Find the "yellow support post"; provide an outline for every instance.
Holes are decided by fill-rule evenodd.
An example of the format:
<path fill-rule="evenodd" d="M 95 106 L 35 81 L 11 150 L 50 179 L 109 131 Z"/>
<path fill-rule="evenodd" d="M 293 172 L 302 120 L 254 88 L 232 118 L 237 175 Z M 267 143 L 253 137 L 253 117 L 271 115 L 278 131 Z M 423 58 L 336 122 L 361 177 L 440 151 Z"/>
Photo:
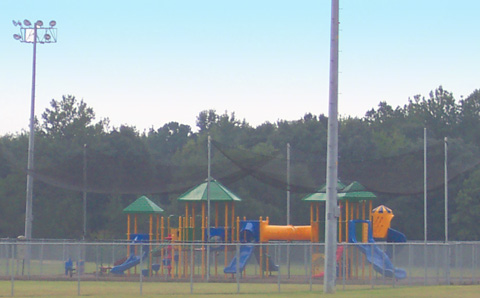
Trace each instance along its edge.
<path fill-rule="evenodd" d="M 358 280 L 358 276 L 359 259 L 359 251 L 357 248 L 356 253 L 356 260 L 355 275 Z M 356 207 L 356 218 L 354 219 L 359 219 L 360 213 L 359 214 L 360 207 L 360 203 L 358 202 L 357 201 L 355 205 Z"/>
<path fill-rule="evenodd" d="M 195 220 L 195 215 L 196 217 L 195 212 L 195 203 L 192 203 L 192 213 L 193 221 L 192 228 L 195 228 L 196 227 Z M 195 235 L 195 233 L 192 234 Z"/>
<path fill-rule="evenodd" d="M 237 215 L 236 230 L 236 241 L 239 242 L 240 242 L 239 235 L 239 231 L 240 219 Z"/>
<path fill-rule="evenodd" d="M 338 242 L 341 243 L 342 241 L 342 228 L 343 230 L 342 223 L 342 204 L 343 203 L 339 202 L 339 206 L 340 210 L 338 222 L 339 227 L 338 229 L 339 233 L 338 238 Z"/>
<path fill-rule="evenodd" d="M 127 256 L 126 256 L 128 259 L 130 252 L 130 233 L 131 219 L 130 214 L 127 214 L 127 238 L 128 242 L 127 247 Z M 128 277 L 130 274 L 130 268 L 127 272 Z"/>
<path fill-rule="evenodd" d="M 269 264 L 268 260 L 269 254 L 268 256 L 269 251 L 269 247 L 267 244 L 266 248 L 266 252 L 265 261 L 266 265 L 265 266 L 265 270 L 267 273 L 268 275 L 269 271 Z M 268 225 L 269 222 L 269 217 L 267 215 L 266 219 Z"/>
<path fill-rule="evenodd" d="M 161 273 L 163 276 L 164 272 L 163 264 L 164 256 L 164 250 L 163 246 L 164 240 L 164 218 L 162 215 L 160 225 L 160 236 L 162 248 L 161 249 L 161 262 L 160 260 L 161 268 Z"/>
<path fill-rule="evenodd" d="M 149 221 L 149 235 L 150 239 L 149 243 L 150 247 L 150 252 L 151 252 L 152 247 L 151 244 L 152 242 L 153 244 L 153 216 L 154 215 L 150 214 Z M 152 276 L 152 259 L 153 257 L 151 253 L 150 254 L 149 252 L 149 266 L 148 264 L 149 272 L 149 276 Z M 143 253 L 144 252 L 141 252 L 141 256 Z"/>
<path fill-rule="evenodd" d="M 134 217 L 134 234 L 135 234 L 139 233 L 137 231 L 137 214 L 135 214 Z M 134 250 L 136 256 L 137 254 L 137 248 L 135 245 Z M 137 267 L 135 266 L 134 270 L 134 274 L 138 273 L 137 272 Z"/>
<path fill-rule="evenodd" d="M 231 207 L 232 211 L 231 218 L 231 241 L 233 244 L 234 240 L 234 237 L 235 233 L 234 235 L 235 219 L 234 215 L 235 213 L 235 206 L 233 200 L 231 204 L 232 205 Z"/>
<path fill-rule="evenodd" d="M 312 224 L 313 220 L 313 203 L 310 203 L 310 224 Z"/>
<path fill-rule="evenodd" d="M 349 204 L 348 200 L 345 201 L 345 205 L 346 219 L 345 217 L 346 223 L 346 241 L 348 244 L 349 240 L 349 232 L 348 228 L 349 218 Z M 345 269 L 346 275 L 345 277 L 347 281 L 349 279 L 350 271 L 348 270 L 349 266 L 349 248 L 347 245 L 345 248 L 346 252 L 345 254 L 346 258 L 345 263 L 346 271 Z"/>
<path fill-rule="evenodd" d="M 183 237 L 182 230 L 182 224 L 183 220 L 181 216 L 179 216 L 179 225 L 178 229 L 179 233 L 179 237 L 178 237 L 180 244 L 179 242 L 178 249 L 178 270 L 177 277 L 181 277 L 182 275 L 181 271 L 182 267 L 182 245 L 181 245 Z"/>
<path fill-rule="evenodd" d="M 225 237 L 224 256 L 224 267 L 227 267 L 228 257 L 228 249 L 226 244 L 228 241 L 228 202 L 226 202 L 225 205 Z M 226 273 L 225 275 L 225 279 L 227 277 Z"/>

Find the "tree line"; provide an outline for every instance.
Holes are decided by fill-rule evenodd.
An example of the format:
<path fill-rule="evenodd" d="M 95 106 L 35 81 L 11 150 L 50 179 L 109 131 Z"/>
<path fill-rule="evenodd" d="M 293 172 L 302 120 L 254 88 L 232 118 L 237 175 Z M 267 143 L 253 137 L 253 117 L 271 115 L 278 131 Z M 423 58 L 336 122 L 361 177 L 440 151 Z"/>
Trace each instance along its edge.
<path fill-rule="evenodd" d="M 328 116 L 306 113 L 300 120 L 267 122 L 254 127 L 245 120 L 238 119 L 234 113 L 218 113 L 214 110 L 201 111 L 196 119 L 196 128 L 176 122 L 165 123 L 162 127 L 139 131 L 133 126 L 112 127 L 107 119 L 96 119 L 94 110 L 83 101 L 69 95 L 52 101 L 35 124 L 35 169 L 33 234 L 35 238 L 81 238 L 83 231 L 82 190 L 88 193 L 88 239 L 125 239 L 126 219 L 121 210 L 141 195 L 146 195 L 165 210 L 165 216 L 182 214 L 184 206 L 175 199 L 185 190 L 206 178 L 207 151 L 206 140 L 208 136 L 235 154 L 227 155 L 219 147 L 212 152 L 212 174 L 244 200 L 236 205 L 236 214 L 252 219 L 269 215 L 271 223 L 282 224 L 286 222 L 286 188 L 285 179 L 286 145 L 291 145 L 292 179 L 302 186 L 320 186 L 324 183 Z M 450 240 L 480 240 L 480 232 L 474 227 L 480 212 L 480 170 L 478 166 L 480 138 L 480 90 L 475 90 L 468 97 L 456 99 L 453 94 L 440 86 L 427 96 L 414 96 L 403 106 L 393 107 L 384 101 L 361 117 L 342 117 L 339 121 L 339 177 L 345 184 L 361 178 L 367 188 L 378 195 L 373 205 L 385 204 L 394 210 L 393 226 L 407 235 L 409 239 L 423 239 L 423 192 L 417 191 L 422 186 L 424 127 L 428 130 L 428 143 L 432 144 L 428 202 L 428 234 L 430 240 L 442 240 L 444 231 L 443 154 L 443 139 L 448 136 L 451 172 L 449 184 Z M 24 232 L 26 172 L 28 139 L 27 131 L 0 136 L 0 237 L 16 237 Z M 291 223 L 296 224 L 308 224 L 309 206 L 301 201 L 309 188 L 299 188 L 291 196 Z M 88 184 L 82 179 L 83 156 L 87 161 Z M 398 174 L 394 177 L 383 172 L 391 169 Z M 140 223 L 141 227 L 146 225 L 146 219 Z"/>

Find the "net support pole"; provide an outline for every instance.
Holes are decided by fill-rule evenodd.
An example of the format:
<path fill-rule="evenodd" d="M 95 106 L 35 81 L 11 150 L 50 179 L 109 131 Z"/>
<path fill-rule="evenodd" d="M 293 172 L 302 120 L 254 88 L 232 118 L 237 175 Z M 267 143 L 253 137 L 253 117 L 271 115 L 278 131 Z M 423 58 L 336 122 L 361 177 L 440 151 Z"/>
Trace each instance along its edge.
<path fill-rule="evenodd" d="M 207 149 L 208 153 L 207 184 L 207 243 L 210 239 L 210 221 L 211 217 L 210 212 L 210 192 L 211 170 L 211 137 L 212 136 L 208 135 L 208 144 Z M 207 244 L 207 257 L 206 263 L 207 267 L 207 282 L 209 281 L 210 277 L 210 246 Z"/>
<path fill-rule="evenodd" d="M 445 153 L 444 162 L 444 182 L 445 208 L 445 237 L 445 243 L 448 243 L 448 139 L 446 136 L 444 139 L 444 155 Z"/>
<path fill-rule="evenodd" d="M 287 171 L 286 175 L 287 179 L 287 225 L 290 225 L 290 143 L 287 143 Z"/>
<path fill-rule="evenodd" d="M 327 198 L 326 206 L 325 245 L 325 262 L 324 293 L 335 293 L 336 263 L 335 257 L 336 253 L 337 217 L 337 192 L 338 170 L 338 80 L 339 26 L 339 0 L 332 0 L 331 11 L 331 33 L 330 56 L 330 74 L 329 97 L 328 139 L 327 158 L 327 170 L 326 168 L 327 186 L 326 192 Z"/>
<path fill-rule="evenodd" d="M 424 243 L 428 242 L 427 241 L 427 129 L 428 128 L 424 127 Z"/>

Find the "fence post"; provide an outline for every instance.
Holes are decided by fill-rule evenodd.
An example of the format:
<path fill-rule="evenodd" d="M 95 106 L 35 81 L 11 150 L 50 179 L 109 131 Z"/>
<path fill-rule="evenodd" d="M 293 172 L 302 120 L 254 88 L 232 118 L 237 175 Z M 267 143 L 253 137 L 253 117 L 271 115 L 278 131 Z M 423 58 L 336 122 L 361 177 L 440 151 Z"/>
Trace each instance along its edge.
<path fill-rule="evenodd" d="M 439 285 L 440 283 L 439 279 L 440 277 L 440 273 L 439 262 L 440 264 L 439 257 L 439 252 L 438 254 L 439 245 L 435 245 L 435 260 L 436 278 L 436 284 Z"/>
<path fill-rule="evenodd" d="M 409 271 L 408 278 L 408 283 L 411 287 L 412 285 L 412 246 L 409 242 L 408 247 L 408 273 Z"/>
<path fill-rule="evenodd" d="M 311 241 L 310 243 L 310 250 L 309 261 L 310 259 L 309 265 L 310 263 L 309 270 L 309 290 L 312 291 L 312 259 L 313 249 Z"/>
<path fill-rule="evenodd" d="M 115 259 L 115 252 L 116 246 L 113 242 L 112 249 L 112 260 L 111 262 L 113 268 L 114 265 L 116 260 Z"/>
<path fill-rule="evenodd" d="M 140 295 L 143 295 L 143 247 L 140 243 L 140 272 L 139 276 L 140 288 Z"/>
<path fill-rule="evenodd" d="M 11 268 L 11 295 L 13 298 L 14 294 L 14 279 L 15 267 L 13 265 L 15 261 L 15 250 L 14 243 L 12 243 L 11 248 L 11 259 L 12 265 L 10 266 Z"/>
<path fill-rule="evenodd" d="M 287 245 L 287 249 L 286 247 L 287 251 L 287 279 L 290 279 L 290 256 L 291 258 L 290 249 L 290 244 L 288 241 Z"/>
<path fill-rule="evenodd" d="M 192 242 L 190 246 L 190 294 L 193 294 L 193 275 L 195 267 L 194 260 L 194 255 L 193 257 L 194 248 L 193 250 L 194 243 Z"/>
<path fill-rule="evenodd" d="M 382 253 L 382 275 L 383 285 L 386 285 L 385 266 L 386 268 L 385 261 L 385 253 Z M 385 252 L 385 246 L 386 245 L 382 244 L 382 251 Z M 372 255 L 373 257 L 373 254 Z"/>
<path fill-rule="evenodd" d="M 427 244 L 425 241 L 424 246 L 424 286 L 428 285 L 427 284 L 428 275 L 427 272 Z"/>
<path fill-rule="evenodd" d="M 65 243 L 66 240 L 63 240 L 62 249 L 63 257 L 62 255 L 62 260 L 65 261 L 67 260 L 66 254 L 66 250 Z"/>
<path fill-rule="evenodd" d="M 85 244 L 79 244 L 77 243 L 78 258 L 77 259 L 77 266 L 76 270 L 77 276 L 77 295 L 79 296 L 81 295 L 81 291 L 80 272 L 80 267 L 82 256 L 82 247 L 86 248 Z M 84 259 L 84 263 L 85 265 L 85 261 Z"/>
<path fill-rule="evenodd" d="M 475 256 L 475 245 L 476 244 L 472 243 L 472 279 L 471 281 L 472 285 L 474 284 L 475 276 L 475 265 L 476 261 Z"/>
<path fill-rule="evenodd" d="M 307 247 L 306 245 L 302 246 L 304 247 L 304 264 L 305 276 L 308 277 L 307 261 Z"/>
<path fill-rule="evenodd" d="M 281 276 L 280 272 L 281 266 L 280 262 L 281 260 L 280 256 L 281 254 L 281 248 L 280 244 L 277 244 L 277 264 L 278 268 L 277 275 L 278 279 L 277 280 L 278 288 L 278 292 L 281 292 L 280 282 Z"/>
<path fill-rule="evenodd" d="M 375 285 L 374 279 L 375 281 L 377 276 L 376 274 L 376 270 L 374 273 L 373 263 L 371 266 L 372 270 L 371 279 L 371 286 L 372 290 L 374 287 L 374 283 Z M 375 255 L 374 254 L 374 244 L 372 243 L 370 243 L 371 256 Z"/>
<path fill-rule="evenodd" d="M 392 243 L 392 259 L 393 267 L 396 268 L 396 254 L 395 250 L 396 246 L 395 243 Z M 394 289 L 395 287 L 395 283 L 396 279 L 395 274 L 395 268 L 393 274 L 394 275 L 392 279 L 393 287 Z"/>
<path fill-rule="evenodd" d="M 463 251 L 463 244 L 460 243 L 458 244 L 460 248 L 459 249 L 459 254 L 460 270 L 460 284 L 464 283 L 463 282 Z"/>
<path fill-rule="evenodd" d="M 446 243 L 446 255 L 445 259 L 446 263 L 446 274 L 445 278 L 446 280 L 446 284 L 449 285 L 450 283 L 450 270 L 451 252 L 451 247 L 449 243 Z"/>
<path fill-rule="evenodd" d="M 44 246 L 44 241 L 42 238 L 40 246 L 40 275 L 43 275 L 43 262 Z"/>
<path fill-rule="evenodd" d="M 237 294 L 240 293 L 240 276 L 241 272 L 239 268 L 240 262 L 240 252 L 239 245 L 240 245 L 237 241 L 236 246 L 236 276 L 237 290 Z"/>
<path fill-rule="evenodd" d="M 98 281 L 99 273 L 99 265 L 98 267 L 99 259 L 99 249 L 98 245 L 99 244 L 95 245 L 95 256 L 96 254 L 95 260 L 95 264 L 96 268 L 95 275 L 96 280 Z M 83 264 L 86 264 L 86 260 L 84 260 L 85 263 Z"/>

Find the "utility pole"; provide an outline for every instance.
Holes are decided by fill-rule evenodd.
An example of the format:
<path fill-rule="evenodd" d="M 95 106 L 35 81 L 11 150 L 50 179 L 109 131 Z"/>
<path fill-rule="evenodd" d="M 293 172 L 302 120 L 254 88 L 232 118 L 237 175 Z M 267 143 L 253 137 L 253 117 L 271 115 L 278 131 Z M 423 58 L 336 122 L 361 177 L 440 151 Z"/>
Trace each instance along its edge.
<path fill-rule="evenodd" d="M 336 255 L 337 218 L 338 214 L 337 205 L 338 158 L 338 65 L 339 59 L 338 55 L 339 51 L 339 0 L 332 0 L 331 23 L 330 69 L 329 102 L 328 134 L 327 157 L 327 187 L 326 191 L 327 199 L 326 205 L 325 248 L 325 264 L 324 287 L 324 293 L 335 293 L 336 265 L 335 255 Z"/>

